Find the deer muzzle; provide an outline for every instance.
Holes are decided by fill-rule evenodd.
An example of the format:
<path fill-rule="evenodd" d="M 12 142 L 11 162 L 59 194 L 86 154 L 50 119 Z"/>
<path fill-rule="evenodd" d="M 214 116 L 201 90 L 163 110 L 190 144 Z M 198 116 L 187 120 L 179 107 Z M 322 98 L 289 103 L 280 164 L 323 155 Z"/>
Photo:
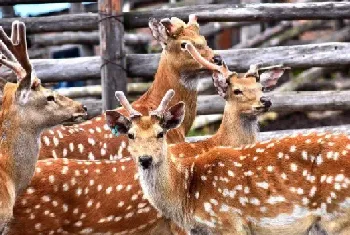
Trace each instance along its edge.
<path fill-rule="evenodd" d="M 139 157 L 139 161 L 138 159 L 140 165 L 143 169 L 144 170 L 149 169 L 152 164 L 152 160 L 153 162 L 152 156 L 146 155 Z"/>

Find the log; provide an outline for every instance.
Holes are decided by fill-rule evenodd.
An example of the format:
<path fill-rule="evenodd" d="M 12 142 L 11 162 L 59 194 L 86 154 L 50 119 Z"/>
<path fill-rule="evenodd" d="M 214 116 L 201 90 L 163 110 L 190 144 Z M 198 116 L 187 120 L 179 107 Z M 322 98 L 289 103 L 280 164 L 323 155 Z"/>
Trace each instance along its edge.
<path fill-rule="evenodd" d="M 212 22 L 214 23 L 209 23 L 200 27 L 200 32 L 202 36 L 209 37 L 214 36 L 217 34 L 222 32 L 227 29 L 233 28 L 237 28 L 245 26 L 249 26 L 255 24 L 252 22 Z"/>
<path fill-rule="evenodd" d="M 292 29 L 288 30 L 282 34 L 268 41 L 261 46 L 265 47 L 278 46 L 282 45 L 291 39 L 300 35 L 306 32 L 324 25 L 328 23 L 327 22 L 323 20 L 319 20 L 317 21 L 297 23 Z"/>
<path fill-rule="evenodd" d="M 269 28 L 262 33 L 257 35 L 251 39 L 244 42 L 242 42 L 232 47 L 233 49 L 237 49 L 246 48 L 256 47 L 275 36 L 292 27 L 292 23 L 287 21 L 285 21 L 271 28 Z"/>
<path fill-rule="evenodd" d="M 267 132 L 260 132 L 258 136 L 258 140 L 261 141 L 265 141 L 270 140 L 276 138 L 282 138 L 291 135 L 300 133 L 307 134 L 305 133 L 318 132 L 327 132 L 344 133 L 348 135 L 350 135 L 350 125 L 341 125 L 339 126 L 327 126 L 316 128 L 304 129 L 284 130 L 275 131 Z M 211 136 L 196 136 L 194 137 L 187 137 L 186 140 L 188 142 L 195 142 L 199 141 L 204 140 L 210 137 Z"/>
<path fill-rule="evenodd" d="M 217 51 L 216 52 L 222 55 L 231 70 L 240 71 L 247 71 L 251 64 L 260 64 L 267 65 L 284 64 L 293 68 L 306 68 L 319 66 L 322 67 L 331 67 L 348 66 L 350 63 L 350 43 L 325 43 L 321 44 L 314 44 L 295 46 L 283 46 L 279 47 L 263 48 Z M 44 82 L 67 81 L 71 81 L 93 79 L 100 79 L 100 64 L 99 57 L 79 57 L 81 58 L 60 59 L 32 60 L 38 76 Z M 159 59 L 159 54 L 130 54 L 126 56 L 128 77 L 152 77 L 157 70 Z M 8 71 L 0 73 L 3 78 L 14 80 L 14 76 Z"/>
<path fill-rule="evenodd" d="M 0 5 L 0 6 L 4 6 L 20 4 L 47 4 L 48 2 L 51 3 L 63 3 L 72 2 L 70 3 L 79 2 L 97 2 L 97 0 L 48 0 L 50 1 L 44 0 L 1 0 Z"/>
<path fill-rule="evenodd" d="M 289 92 L 273 94 L 267 94 L 267 96 L 271 98 L 272 106 L 269 110 L 279 112 L 306 111 L 314 111 L 337 110 L 350 110 L 350 91 L 318 91 L 316 92 Z M 219 114 L 223 113 L 225 103 L 223 99 L 217 95 L 204 95 L 198 97 L 197 108 L 197 115 Z M 101 104 L 101 100 L 95 100 L 93 102 L 89 100 L 89 106 L 94 102 L 93 107 L 100 107 L 100 111 L 102 111 L 100 104 Z M 86 100 L 82 100 L 83 104 Z"/>
<path fill-rule="evenodd" d="M 90 31 L 98 29 L 98 14 L 94 13 L 82 13 L 80 14 L 72 14 L 53 16 L 37 17 L 21 18 L 19 19 L 24 22 L 25 22 L 27 31 L 28 34 L 39 33 L 52 32 L 75 31 Z M 10 31 L 11 29 L 12 22 L 20 18 L 2 18 L 0 20 L 0 24 L 6 31 Z"/>
<path fill-rule="evenodd" d="M 168 9 L 155 9 L 151 11 L 142 11 L 126 13 L 125 16 L 125 27 L 128 28 L 143 27 L 147 26 L 148 20 L 150 18 L 161 18 L 175 16 L 187 21 L 189 13 L 198 15 L 199 22 L 208 22 L 213 21 L 217 22 L 234 21 L 260 21 L 302 20 L 323 19 L 338 19 L 342 18 L 346 19 L 350 18 L 350 2 L 323 2 L 321 3 L 289 3 L 257 4 L 243 4 L 239 5 L 227 4 L 203 5 L 184 7 L 180 7 Z"/>
<path fill-rule="evenodd" d="M 323 2 L 321 3 L 290 3 L 258 4 L 250 4 L 234 5 L 230 4 L 200 5 L 184 7 L 179 7 L 168 9 L 157 9 L 145 11 L 124 12 L 124 25 L 126 29 L 131 29 L 139 27 L 147 27 L 150 17 L 160 18 L 175 16 L 187 21 L 189 14 L 197 14 L 199 22 L 251 21 L 253 22 L 291 20 L 336 19 L 350 19 L 350 2 Z M 64 15 L 45 17 L 20 18 L 27 24 L 27 33 L 53 32 L 72 31 L 88 31 L 97 30 L 98 26 L 98 14 L 92 13 L 86 13 L 82 14 Z M 0 23 L 6 30 L 10 30 L 11 24 L 16 18 L 8 18 L 6 19 L 0 19 Z"/>
<path fill-rule="evenodd" d="M 270 109 L 272 111 L 280 112 L 307 111 L 313 111 L 336 110 L 350 110 L 350 91 L 319 91 L 315 92 L 296 92 L 274 93 L 267 93 L 266 96 L 271 98 L 272 105 Z M 199 96 L 198 101 L 197 114 L 200 115 L 223 113 L 225 102 L 217 95 L 209 95 L 205 96 Z"/>
<path fill-rule="evenodd" d="M 270 65 L 283 64 L 293 68 L 324 67 L 337 67 L 350 64 L 350 43 L 326 43 L 322 44 L 313 44 L 297 46 L 286 46 L 257 49 L 258 48 L 250 49 L 216 51 L 216 53 L 222 55 L 231 70 L 240 71 L 246 71 L 251 64 L 257 64 Z M 158 65 L 159 55 L 127 55 L 127 67 L 129 76 L 133 77 L 135 76 L 148 77 L 154 74 Z"/>
<path fill-rule="evenodd" d="M 325 68 L 312 68 L 305 71 L 300 74 L 295 78 L 285 83 L 281 86 L 275 89 L 276 92 L 287 91 L 291 91 L 296 89 L 306 82 L 311 82 L 318 79 L 318 78 L 322 77 L 325 72 L 329 71 L 329 69 Z M 348 26 L 331 34 L 313 41 L 313 43 L 323 43 L 331 41 L 337 41 L 342 42 L 349 41 L 350 39 L 350 26 Z"/>
<path fill-rule="evenodd" d="M 90 85 L 92 86 L 78 87 L 73 87 L 61 88 L 54 90 L 58 93 L 65 96 L 72 98 L 96 97 L 101 97 L 102 93 L 102 87 L 99 85 Z M 150 87 L 152 83 L 128 83 L 127 86 L 127 90 L 128 94 L 137 94 L 139 95 L 143 93 Z"/>
<path fill-rule="evenodd" d="M 122 11 L 122 1 L 118 0 L 99 0 L 98 3 L 100 15 L 100 39 L 101 69 L 102 100 L 103 106 L 103 110 L 112 109 L 116 106 L 118 102 L 115 97 L 115 91 L 122 91 L 126 92 L 127 85 L 126 68 L 126 61 L 124 51 L 124 45 L 123 41 L 124 35 L 123 17 L 114 18 L 109 16 L 118 16 Z"/>
<path fill-rule="evenodd" d="M 98 30 L 93 32 L 68 32 L 48 34 L 37 34 L 30 37 L 32 47 L 33 46 L 42 47 L 51 46 L 55 46 L 69 44 L 82 44 L 95 45 L 99 45 L 100 41 L 99 34 Z M 126 45 L 134 45 L 145 44 L 149 43 L 152 39 L 150 35 L 142 34 L 125 34 L 124 40 Z"/>

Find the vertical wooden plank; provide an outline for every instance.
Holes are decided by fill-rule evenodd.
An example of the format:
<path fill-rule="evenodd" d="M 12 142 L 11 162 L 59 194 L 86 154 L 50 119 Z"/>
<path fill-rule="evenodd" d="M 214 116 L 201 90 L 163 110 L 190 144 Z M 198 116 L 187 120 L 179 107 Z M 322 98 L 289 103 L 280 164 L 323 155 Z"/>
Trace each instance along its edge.
<path fill-rule="evenodd" d="M 8 18 L 15 17 L 15 12 L 13 6 L 3 6 L 2 8 L 1 6 L 2 13 L 2 17 L 4 18 Z"/>
<path fill-rule="evenodd" d="M 122 91 L 126 92 L 127 79 L 126 74 L 126 65 L 124 49 L 124 31 L 123 20 L 121 16 L 122 0 L 99 0 L 99 7 L 100 21 L 99 25 L 100 31 L 100 50 L 102 63 L 101 68 L 102 98 L 103 110 L 116 108 L 117 104 L 114 94 L 116 90 Z"/>

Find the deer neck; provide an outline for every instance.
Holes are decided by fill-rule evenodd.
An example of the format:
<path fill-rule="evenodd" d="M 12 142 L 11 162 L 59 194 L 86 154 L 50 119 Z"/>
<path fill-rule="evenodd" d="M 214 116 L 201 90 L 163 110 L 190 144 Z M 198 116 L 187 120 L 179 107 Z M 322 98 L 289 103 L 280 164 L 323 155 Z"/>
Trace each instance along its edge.
<path fill-rule="evenodd" d="M 155 108 L 158 106 L 164 95 L 169 89 L 173 89 L 175 91 L 175 95 L 169 105 L 170 106 L 182 101 L 186 103 L 185 117 L 182 125 L 178 128 L 183 136 L 189 131 L 191 127 L 196 115 L 197 101 L 197 90 L 187 86 L 181 81 L 183 78 L 183 74 L 171 67 L 170 63 L 167 60 L 166 53 L 163 51 L 160 61 L 157 72 L 155 76 L 155 80 L 150 88 L 135 104 L 139 102 L 144 104 L 146 103 Z M 175 131 L 171 130 L 169 139 L 170 143 L 174 142 L 171 137 Z M 186 79 L 190 79 L 190 75 L 186 75 Z M 192 78 L 195 80 L 198 78 Z M 192 76 L 196 76 L 195 74 Z"/>
<path fill-rule="evenodd" d="M 162 214 L 165 218 L 169 218 L 180 226 L 184 224 L 186 220 L 185 216 L 186 204 L 186 195 L 187 195 L 182 186 L 187 185 L 189 181 L 181 170 L 176 169 L 174 163 L 170 160 L 170 156 L 163 157 L 163 161 L 149 169 L 145 170 L 139 167 L 140 184 L 146 197 L 154 207 L 158 209 Z M 164 149 L 166 149 L 168 144 L 164 143 Z M 166 156 L 167 152 L 168 151 L 164 150 L 164 156 Z"/>
<path fill-rule="evenodd" d="M 40 146 L 40 132 L 34 128 L 28 128 L 28 124 L 24 125 L 20 125 L 16 117 L 17 113 L 13 115 L 10 115 L 1 123 L 0 150 L 2 157 L 0 161 L 1 166 L 7 173 L 9 178 L 15 186 L 15 190 L 16 196 L 29 184 L 34 173 L 36 163 L 38 159 L 38 155 Z"/>
<path fill-rule="evenodd" d="M 222 122 L 219 129 L 214 138 L 220 145 L 224 145 L 229 146 L 238 147 L 243 145 L 255 143 L 257 138 L 256 138 L 258 130 L 258 126 L 257 117 L 255 116 L 243 114 L 241 112 L 237 107 L 237 105 L 233 102 L 226 101 L 225 109 L 224 112 Z"/>

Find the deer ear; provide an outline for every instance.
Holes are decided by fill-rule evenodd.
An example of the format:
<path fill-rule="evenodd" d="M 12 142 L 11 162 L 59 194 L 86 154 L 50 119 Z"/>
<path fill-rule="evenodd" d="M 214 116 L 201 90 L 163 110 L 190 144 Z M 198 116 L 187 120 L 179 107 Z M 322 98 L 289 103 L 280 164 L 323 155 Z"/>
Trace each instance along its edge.
<path fill-rule="evenodd" d="M 167 130 L 179 127 L 183 120 L 185 115 L 185 104 L 184 102 L 180 102 L 178 103 L 167 110 L 164 114 L 163 120 L 161 125 L 162 125 L 163 128 Z"/>
<path fill-rule="evenodd" d="M 113 134 L 117 136 L 120 134 L 126 134 L 130 128 L 131 126 L 131 121 L 126 117 L 122 114 L 115 110 L 107 110 L 106 113 L 106 120 L 107 124 L 110 128 Z"/>
<path fill-rule="evenodd" d="M 269 87 L 274 86 L 276 85 L 278 80 L 283 74 L 285 70 L 284 68 L 272 68 L 268 70 L 267 70 L 260 74 L 260 83 L 261 83 L 263 87 Z"/>
<path fill-rule="evenodd" d="M 161 45 L 163 49 L 166 47 L 168 38 L 167 30 L 166 26 L 165 28 L 166 23 L 162 23 L 154 18 L 151 18 L 148 24 L 153 36 Z"/>

